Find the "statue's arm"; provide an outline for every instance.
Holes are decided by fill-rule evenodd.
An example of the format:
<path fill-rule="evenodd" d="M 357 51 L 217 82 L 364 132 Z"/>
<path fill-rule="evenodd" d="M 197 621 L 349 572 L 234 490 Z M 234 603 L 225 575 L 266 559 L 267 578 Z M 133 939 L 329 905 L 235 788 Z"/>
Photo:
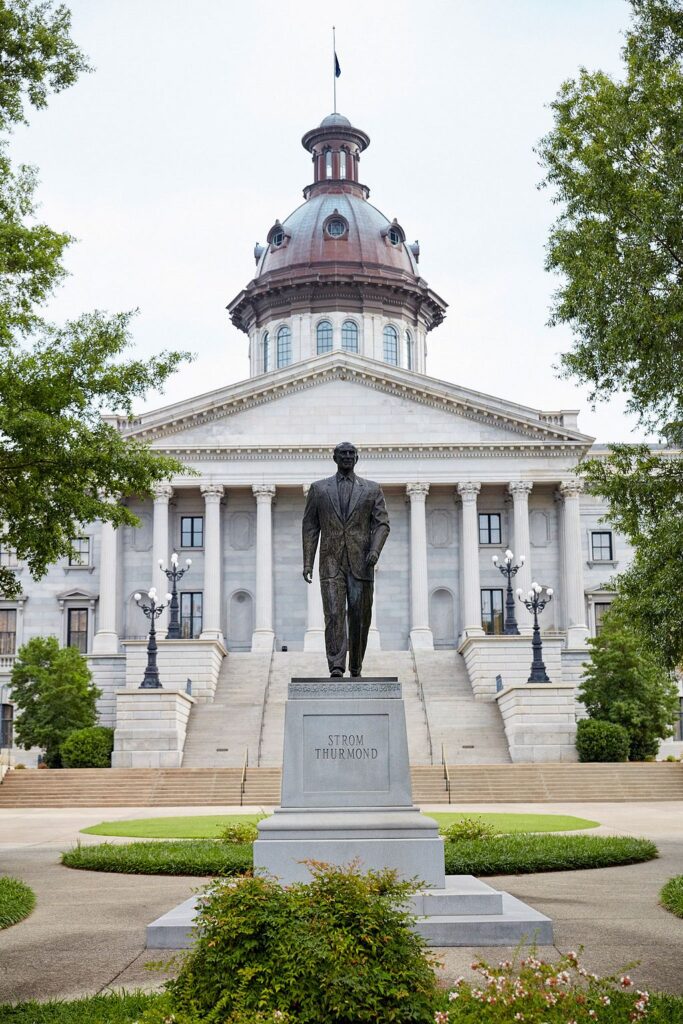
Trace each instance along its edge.
<path fill-rule="evenodd" d="M 373 565 L 377 562 L 390 530 L 389 518 L 382 489 L 378 486 L 376 491 L 371 520 L 371 541 L 368 556 L 368 562 Z"/>
<path fill-rule="evenodd" d="M 303 576 L 307 583 L 312 582 L 312 576 L 314 561 L 320 533 L 320 526 L 317 497 L 314 485 L 309 488 L 302 524 L 303 560 Z"/>

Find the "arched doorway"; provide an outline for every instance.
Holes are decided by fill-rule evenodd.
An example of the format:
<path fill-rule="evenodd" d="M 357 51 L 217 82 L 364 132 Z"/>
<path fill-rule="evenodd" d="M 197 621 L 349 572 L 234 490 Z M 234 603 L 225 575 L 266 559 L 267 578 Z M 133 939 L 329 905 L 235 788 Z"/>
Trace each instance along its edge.
<path fill-rule="evenodd" d="M 252 636 L 254 628 L 254 614 L 253 599 L 250 593 L 244 590 L 234 591 L 230 598 L 229 605 L 227 646 L 230 651 L 251 650 Z"/>
<path fill-rule="evenodd" d="M 430 600 L 430 623 L 435 647 L 443 648 L 448 647 L 454 647 L 456 642 L 453 593 L 447 588 L 437 588 L 432 592 Z"/>

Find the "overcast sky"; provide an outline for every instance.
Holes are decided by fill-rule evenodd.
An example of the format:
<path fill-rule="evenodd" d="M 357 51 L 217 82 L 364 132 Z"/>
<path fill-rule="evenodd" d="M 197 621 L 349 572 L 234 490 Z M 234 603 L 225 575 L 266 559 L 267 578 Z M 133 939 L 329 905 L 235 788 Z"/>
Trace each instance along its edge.
<path fill-rule="evenodd" d="M 349 0 L 339 5 L 302 0 L 72 0 L 73 34 L 96 68 L 14 134 L 13 155 L 40 167 L 41 218 L 80 239 L 67 256 L 71 277 L 52 302 L 51 314 L 60 319 L 91 309 L 141 309 L 134 328 L 136 353 L 146 355 L 167 348 L 191 349 L 198 357 L 169 383 L 164 396 L 150 396 L 148 408 L 201 393 L 248 376 L 247 337 L 231 326 L 224 307 L 254 275 L 253 245 L 299 204 L 312 167 L 299 139 L 332 109 L 331 24 L 336 22 L 340 75 L 337 108 L 372 137 L 361 165 L 361 180 L 371 187 L 371 201 L 421 243 L 421 274 L 449 304 L 446 322 L 429 336 L 428 373 L 466 387 L 544 409 L 581 408 L 579 427 L 601 441 L 636 439 L 645 435 L 623 414 L 624 402 L 615 399 L 591 412 L 585 391 L 556 375 L 552 365 L 572 341 L 567 330 L 547 327 L 550 296 L 558 282 L 543 270 L 545 239 L 555 214 L 548 192 L 536 189 L 542 174 L 532 149 L 551 124 L 548 107 L 562 81 L 583 65 L 619 74 L 619 52 L 630 9 L 625 0 Z"/>

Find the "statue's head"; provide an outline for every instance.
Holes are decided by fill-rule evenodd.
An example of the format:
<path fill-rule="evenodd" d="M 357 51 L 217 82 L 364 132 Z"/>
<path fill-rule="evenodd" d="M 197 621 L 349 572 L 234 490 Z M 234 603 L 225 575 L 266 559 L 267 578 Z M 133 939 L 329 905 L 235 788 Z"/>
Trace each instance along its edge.
<path fill-rule="evenodd" d="M 344 441 L 337 445 L 334 450 L 333 458 L 339 469 L 347 471 L 352 470 L 358 460 L 358 452 L 355 446 L 350 442 Z"/>

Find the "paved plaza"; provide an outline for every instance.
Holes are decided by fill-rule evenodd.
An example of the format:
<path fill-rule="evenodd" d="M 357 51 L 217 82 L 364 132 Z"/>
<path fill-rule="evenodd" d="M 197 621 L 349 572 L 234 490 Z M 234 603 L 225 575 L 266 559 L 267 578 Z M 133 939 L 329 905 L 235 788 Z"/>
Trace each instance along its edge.
<path fill-rule="evenodd" d="M 206 880 L 199 878 L 125 875 L 70 870 L 59 865 L 59 854 L 79 840 L 84 843 L 103 842 L 104 837 L 79 835 L 79 829 L 103 820 L 183 814 L 230 813 L 239 807 L 90 808 L 0 810 L 0 873 L 21 878 L 37 892 L 37 908 L 26 921 L 0 932 L 0 1002 L 54 998 L 72 998 L 120 988 L 156 989 L 167 975 L 144 965 L 152 961 L 167 960 L 172 954 L 144 949 L 145 925 L 187 897 Z M 556 946 L 540 951 L 549 956 L 584 945 L 586 966 L 600 973 L 612 973 L 635 959 L 641 964 L 630 973 L 642 988 L 683 994 L 683 922 L 658 906 L 658 891 L 670 876 L 683 873 L 683 803 L 679 802 L 607 804 L 483 804 L 464 808 L 470 815 L 479 811 L 558 813 L 581 815 L 603 823 L 593 834 L 626 834 L 652 838 L 660 849 L 660 859 L 644 864 L 596 870 L 487 878 L 495 888 L 503 888 L 554 920 Z M 435 950 L 444 962 L 444 974 L 448 979 L 465 973 L 473 957 L 481 955 L 497 961 L 506 955 L 506 947 Z"/>

